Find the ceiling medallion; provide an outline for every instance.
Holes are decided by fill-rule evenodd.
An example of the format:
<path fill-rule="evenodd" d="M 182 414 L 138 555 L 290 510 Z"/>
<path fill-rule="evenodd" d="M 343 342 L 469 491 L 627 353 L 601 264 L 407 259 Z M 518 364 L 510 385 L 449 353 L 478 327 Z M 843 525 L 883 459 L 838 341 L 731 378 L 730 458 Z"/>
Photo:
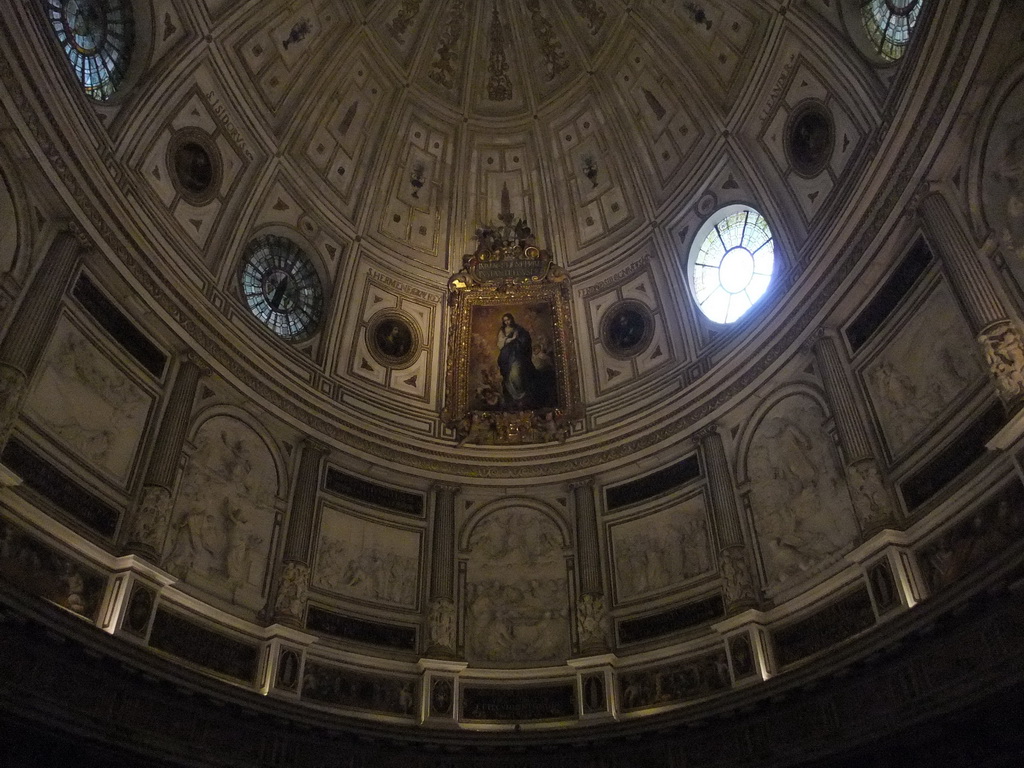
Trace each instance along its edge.
<path fill-rule="evenodd" d="M 418 354 L 421 346 L 420 335 L 415 323 L 405 314 L 396 310 L 383 310 L 376 313 L 370 318 L 366 331 L 367 345 L 371 355 L 378 363 L 390 368 L 400 368 L 411 362 Z"/>
<path fill-rule="evenodd" d="M 582 416 L 570 310 L 569 277 L 553 263 L 550 254 L 536 247 L 531 230 L 523 219 L 516 220 L 509 209 L 507 188 L 502 192 L 501 226 L 480 228 L 476 236 L 478 246 L 475 253 L 464 257 L 462 270 L 449 280 L 449 328 L 445 406 L 442 417 L 460 444 L 510 445 L 563 441 L 568 437 L 572 421 Z"/>
<path fill-rule="evenodd" d="M 809 99 L 796 106 L 786 122 L 785 133 L 785 149 L 793 169 L 798 174 L 807 178 L 815 177 L 826 168 L 832 155 L 835 142 L 835 125 L 830 111 L 824 103 L 815 99 Z"/>
<path fill-rule="evenodd" d="M 654 318 L 649 308 L 640 301 L 628 299 L 618 302 L 608 309 L 601 321 L 600 338 L 608 353 L 617 359 L 630 359 L 642 353 L 649 346 L 654 334 Z"/>

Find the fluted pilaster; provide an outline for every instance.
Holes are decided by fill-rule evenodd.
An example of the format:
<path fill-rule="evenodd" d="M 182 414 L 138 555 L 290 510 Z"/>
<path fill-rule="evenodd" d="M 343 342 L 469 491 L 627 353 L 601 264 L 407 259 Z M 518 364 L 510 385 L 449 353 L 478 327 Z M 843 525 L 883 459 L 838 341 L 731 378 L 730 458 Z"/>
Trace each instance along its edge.
<path fill-rule="evenodd" d="M 71 233 L 60 233 L 54 240 L 25 291 L 22 300 L 0 345 L 0 451 L 4 447 L 19 416 L 27 385 L 38 364 L 56 323 L 62 298 L 79 262 L 79 243 Z"/>
<path fill-rule="evenodd" d="M 155 562 L 161 553 L 168 532 L 173 501 L 171 494 L 180 457 L 186 436 L 198 384 L 205 370 L 196 357 L 189 355 L 181 362 L 167 402 L 149 463 L 141 497 L 131 512 L 126 530 L 125 541 L 126 549 Z"/>
<path fill-rule="evenodd" d="M 718 540 L 720 569 L 727 612 L 733 613 L 756 604 L 758 599 L 746 546 L 744 542 L 736 498 L 723 442 L 716 426 L 712 425 L 696 435 L 702 450 L 708 482 L 714 523 Z"/>
<path fill-rule="evenodd" d="M 873 449 L 869 434 L 857 408 L 853 390 L 845 373 L 845 366 L 834 338 L 826 332 L 820 332 L 811 346 L 831 409 L 845 461 L 845 470 L 863 539 L 893 524 L 896 518 L 896 507 L 884 482 L 882 473 Z"/>

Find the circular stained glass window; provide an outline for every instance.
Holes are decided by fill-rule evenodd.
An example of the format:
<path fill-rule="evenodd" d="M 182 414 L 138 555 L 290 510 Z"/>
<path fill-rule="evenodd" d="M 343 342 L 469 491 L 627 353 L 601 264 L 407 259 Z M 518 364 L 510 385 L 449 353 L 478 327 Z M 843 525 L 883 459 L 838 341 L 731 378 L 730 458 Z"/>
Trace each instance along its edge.
<path fill-rule="evenodd" d="M 130 51 L 134 40 L 134 25 L 130 0 L 45 0 L 49 21 L 87 95 L 101 101 L 109 99 L 124 79 L 128 68 Z"/>
<path fill-rule="evenodd" d="M 900 58 L 909 42 L 911 33 L 920 12 L 924 0 L 862 0 L 862 12 L 864 24 L 871 43 L 880 56 L 889 61 L 894 61 Z"/>
<path fill-rule="evenodd" d="M 292 341 L 299 341 L 309 337 L 317 329 L 322 315 L 323 293 L 320 281 L 312 261 L 302 249 L 288 238 L 272 235 L 265 235 L 252 241 L 246 250 L 241 273 L 241 287 L 248 306 L 255 317 L 277 335 Z"/>
<path fill-rule="evenodd" d="M 767 222 L 761 214 L 747 206 L 733 205 L 719 210 L 699 230 L 691 250 L 689 266 L 689 278 L 694 297 L 703 314 L 715 322 L 732 323 L 744 315 L 767 291 L 774 268 L 774 250 L 773 237 Z"/>

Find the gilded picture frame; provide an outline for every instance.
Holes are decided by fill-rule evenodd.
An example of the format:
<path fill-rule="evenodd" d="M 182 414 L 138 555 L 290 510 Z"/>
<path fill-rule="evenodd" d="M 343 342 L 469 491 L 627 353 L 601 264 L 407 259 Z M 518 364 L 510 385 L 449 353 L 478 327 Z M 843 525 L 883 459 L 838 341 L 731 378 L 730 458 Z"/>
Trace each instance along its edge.
<path fill-rule="evenodd" d="M 534 247 L 512 242 L 464 258 L 464 268 L 449 281 L 449 307 L 450 317 L 446 379 L 446 404 L 441 418 L 460 443 L 500 445 L 565 441 L 574 421 L 581 417 L 568 276 L 552 262 L 549 254 Z"/>

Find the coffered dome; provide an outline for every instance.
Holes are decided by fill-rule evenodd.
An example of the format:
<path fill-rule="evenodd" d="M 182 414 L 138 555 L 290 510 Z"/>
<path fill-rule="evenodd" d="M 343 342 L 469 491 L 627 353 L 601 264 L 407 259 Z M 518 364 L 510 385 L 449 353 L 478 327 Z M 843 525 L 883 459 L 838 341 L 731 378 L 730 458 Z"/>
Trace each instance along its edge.
<path fill-rule="evenodd" d="M 936 718 L 1024 682 L 1015 665 L 1024 491 L 1019 467 L 1024 399 L 1024 248 L 1021 113 L 1024 97 L 1019 5 L 998 0 L 166 0 L 51 0 L 12 4 L 0 22 L 0 641 L 0 712 L 34 729 L 51 713 L 67 739 L 85 732 L 174 762 L 327 766 L 337 748 L 359 761 L 461 768 L 522 748 L 539 766 L 639 765 L 631 738 L 644 737 L 643 765 L 786 765 L 913 727 L 920 700 Z M 84 703 L 68 705 L 44 675 L 59 672 Z M 175 738 L 152 734 L 176 717 Z"/>

